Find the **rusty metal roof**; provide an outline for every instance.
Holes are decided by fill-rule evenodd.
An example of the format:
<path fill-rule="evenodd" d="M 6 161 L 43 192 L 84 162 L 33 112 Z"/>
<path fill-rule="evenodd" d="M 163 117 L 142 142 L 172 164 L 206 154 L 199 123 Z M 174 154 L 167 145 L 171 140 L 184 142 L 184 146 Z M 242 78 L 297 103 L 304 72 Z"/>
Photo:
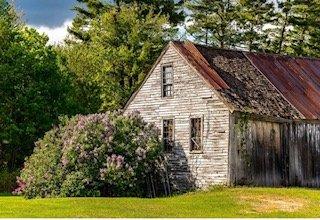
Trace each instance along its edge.
<path fill-rule="evenodd" d="M 210 67 L 210 65 L 208 62 L 198 50 L 193 43 L 189 42 L 190 41 L 184 42 L 175 41 L 173 44 L 178 50 L 188 61 L 205 79 L 212 86 L 216 89 L 225 89 L 229 88 L 229 87 L 214 69 Z"/>
<path fill-rule="evenodd" d="M 279 117 L 289 119 L 299 119 L 320 120 L 320 59 L 302 58 L 240 51 L 220 49 L 195 44 L 189 41 L 185 42 L 174 41 L 170 43 L 162 53 L 149 73 L 144 82 L 145 82 L 169 47 L 173 46 L 210 86 L 215 89 L 231 111 L 242 111 L 265 116 Z M 126 106 L 132 101 L 139 90 L 138 89 L 131 97 Z"/>
<path fill-rule="evenodd" d="M 320 59 L 304 58 L 299 58 L 284 56 L 266 54 L 252 53 L 245 52 L 246 56 L 251 62 L 282 94 L 296 109 L 304 115 L 306 119 L 320 119 Z"/>
<path fill-rule="evenodd" d="M 281 117 L 291 115 L 291 118 L 320 119 L 320 59 L 304 58 L 297 58 L 286 56 L 247 52 L 232 50 L 215 49 L 211 47 L 193 44 L 192 42 L 173 42 L 173 44 L 178 50 L 187 60 L 203 77 L 210 84 L 230 101 L 234 103 L 240 110 L 250 108 L 258 113 L 266 114 L 270 114 L 274 111 L 279 112 Z M 241 61 L 241 65 L 233 65 L 240 69 L 231 70 L 230 65 L 235 64 Z M 241 85 L 242 89 L 238 89 L 239 85 Z M 287 107 L 288 110 L 282 109 Z M 258 92 L 261 88 L 262 92 Z M 282 96 L 282 98 L 277 97 Z"/>

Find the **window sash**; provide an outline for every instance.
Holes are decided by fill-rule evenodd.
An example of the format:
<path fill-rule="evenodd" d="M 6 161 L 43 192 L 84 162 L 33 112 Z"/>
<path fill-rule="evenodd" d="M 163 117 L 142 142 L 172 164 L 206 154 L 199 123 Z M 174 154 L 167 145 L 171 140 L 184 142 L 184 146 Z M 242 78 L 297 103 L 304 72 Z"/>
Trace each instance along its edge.
<path fill-rule="evenodd" d="M 203 147 L 202 144 L 202 118 L 192 118 L 190 123 L 191 125 L 191 127 L 190 132 L 191 130 L 190 139 L 190 145 L 191 151 L 201 151 Z"/>
<path fill-rule="evenodd" d="M 174 120 L 172 119 L 166 119 L 164 120 L 163 121 L 163 141 L 165 150 L 167 151 L 171 150 L 174 144 Z"/>
<path fill-rule="evenodd" d="M 173 70 L 172 66 L 164 66 L 162 69 L 162 96 L 165 97 L 172 97 L 173 95 Z"/>

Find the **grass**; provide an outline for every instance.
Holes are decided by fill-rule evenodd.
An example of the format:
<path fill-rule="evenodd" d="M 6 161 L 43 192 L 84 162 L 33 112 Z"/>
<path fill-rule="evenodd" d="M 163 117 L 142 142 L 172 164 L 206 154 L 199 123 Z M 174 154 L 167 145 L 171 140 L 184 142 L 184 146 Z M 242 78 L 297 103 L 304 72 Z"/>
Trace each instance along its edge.
<path fill-rule="evenodd" d="M 0 196 L 0 217 L 320 217 L 320 190 L 300 188 L 224 188 L 220 187 L 208 191 L 194 192 L 168 198 L 145 199 L 135 198 L 62 198 L 40 199 L 27 200 L 22 197 L 17 197 L 5 195 Z"/>

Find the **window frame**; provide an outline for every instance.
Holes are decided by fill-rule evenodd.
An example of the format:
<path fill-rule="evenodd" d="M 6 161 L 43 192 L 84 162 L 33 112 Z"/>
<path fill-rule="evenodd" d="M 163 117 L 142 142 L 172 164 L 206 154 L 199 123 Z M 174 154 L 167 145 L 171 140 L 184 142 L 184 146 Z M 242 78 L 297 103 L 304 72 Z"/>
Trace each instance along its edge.
<path fill-rule="evenodd" d="M 162 130 L 161 135 L 162 141 L 164 148 L 165 152 L 170 153 L 175 146 L 175 119 L 172 117 L 165 117 L 164 119 L 163 117 L 161 121 L 162 125 L 161 123 Z M 167 148 L 165 145 L 164 140 L 164 122 L 166 121 L 170 121 L 168 120 L 172 120 L 172 146 Z"/>
<path fill-rule="evenodd" d="M 174 68 L 172 63 L 167 63 L 162 65 L 161 66 L 161 71 L 160 75 L 161 73 L 160 79 L 161 77 L 161 97 L 165 99 L 169 99 L 174 97 Z M 164 83 L 164 75 L 165 71 L 164 73 L 165 68 L 167 68 L 170 67 L 172 68 L 172 81 L 171 85 L 166 83 L 165 85 Z M 165 86 L 167 86 L 170 85 L 171 87 L 171 95 L 169 96 L 164 96 L 164 90 Z"/>
<path fill-rule="evenodd" d="M 203 139 L 204 129 L 204 119 L 203 115 L 201 116 L 193 116 L 189 117 L 189 145 L 190 153 L 195 154 L 202 154 L 204 149 Z M 201 120 L 200 131 L 200 139 L 201 141 L 200 146 L 200 150 L 196 150 L 192 149 L 192 119 L 199 119 Z"/>

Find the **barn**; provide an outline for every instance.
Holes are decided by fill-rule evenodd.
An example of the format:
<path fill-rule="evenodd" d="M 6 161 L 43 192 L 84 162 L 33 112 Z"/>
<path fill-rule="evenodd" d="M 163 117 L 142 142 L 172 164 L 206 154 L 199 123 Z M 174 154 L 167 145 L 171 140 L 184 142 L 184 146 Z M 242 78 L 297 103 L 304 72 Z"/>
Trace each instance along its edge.
<path fill-rule="evenodd" d="M 125 113 L 138 111 L 147 122 L 154 123 L 161 131 L 161 136 L 166 152 L 168 174 L 170 183 L 174 190 L 186 190 L 194 187 L 203 188 L 216 184 L 231 185 L 275 186 L 297 186 L 320 187 L 320 59 L 302 58 L 232 50 L 218 49 L 192 43 L 193 42 L 170 42 L 163 51 L 139 89 L 133 94 L 124 109 Z"/>

